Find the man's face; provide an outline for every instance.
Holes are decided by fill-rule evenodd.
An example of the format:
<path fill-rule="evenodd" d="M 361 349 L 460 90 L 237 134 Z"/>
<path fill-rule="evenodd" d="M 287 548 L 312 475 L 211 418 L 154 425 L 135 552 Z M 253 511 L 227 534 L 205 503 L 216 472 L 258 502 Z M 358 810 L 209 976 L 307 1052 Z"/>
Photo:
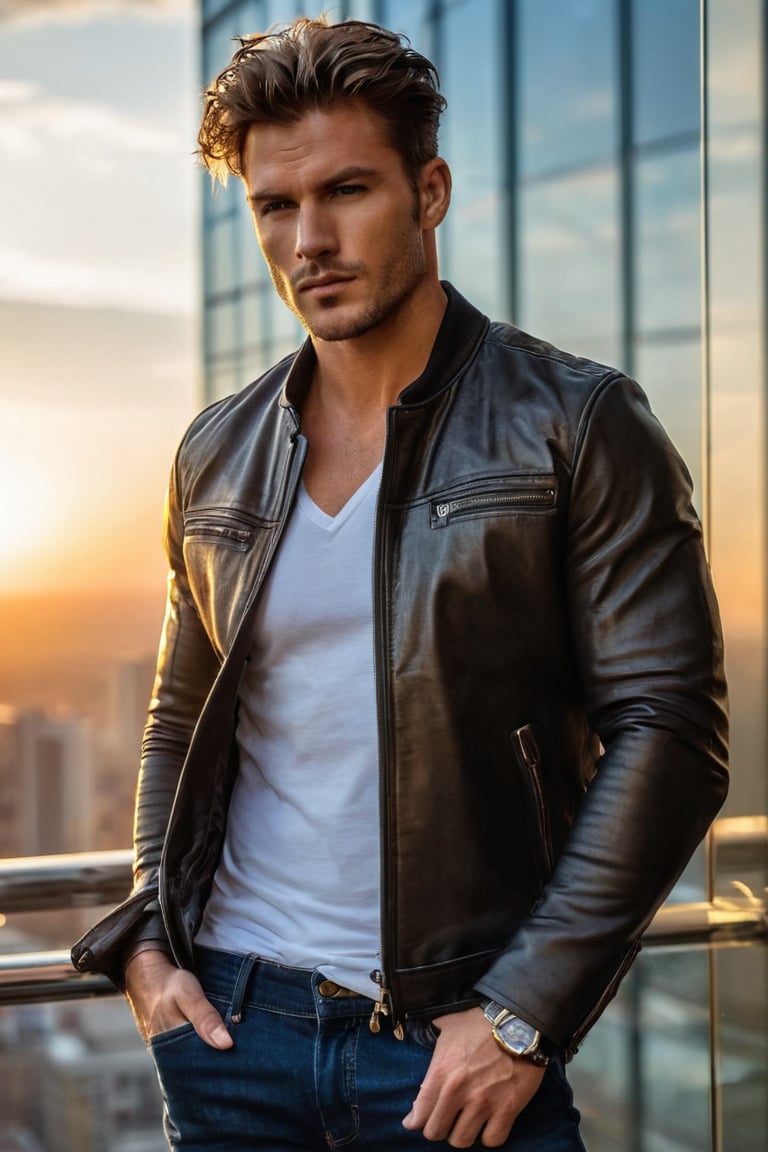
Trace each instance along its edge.
<path fill-rule="evenodd" d="M 315 339 L 330 341 L 358 338 L 395 315 L 425 279 L 427 267 L 419 211 L 419 196 L 406 174 L 401 157 L 391 144 L 379 119 L 361 102 L 320 110 L 310 110 L 292 124 L 255 124 L 250 128 L 244 149 L 243 176 L 259 242 L 278 294 Z"/>

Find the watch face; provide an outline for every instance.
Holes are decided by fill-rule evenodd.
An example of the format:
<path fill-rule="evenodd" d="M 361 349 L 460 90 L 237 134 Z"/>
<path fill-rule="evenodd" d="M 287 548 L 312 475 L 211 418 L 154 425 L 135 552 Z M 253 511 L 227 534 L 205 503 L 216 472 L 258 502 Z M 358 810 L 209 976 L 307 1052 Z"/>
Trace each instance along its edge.
<path fill-rule="evenodd" d="M 530 1025 L 516 1017 L 513 1016 L 496 1025 L 496 1031 L 505 1044 L 515 1053 L 522 1054 L 528 1051 L 535 1043 L 537 1039 L 537 1031 Z"/>

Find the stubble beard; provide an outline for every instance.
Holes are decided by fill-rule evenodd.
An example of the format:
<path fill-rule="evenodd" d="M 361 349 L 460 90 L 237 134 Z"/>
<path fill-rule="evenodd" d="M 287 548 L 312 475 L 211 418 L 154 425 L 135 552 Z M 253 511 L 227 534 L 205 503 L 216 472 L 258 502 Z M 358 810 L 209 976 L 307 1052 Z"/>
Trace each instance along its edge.
<path fill-rule="evenodd" d="M 426 274 L 426 259 L 420 235 L 410 230 L 402 239 L 402 247 L 383 266 L 375 294 L 349 315 L 341 315 L 331 299 L 325 306 L 326 314 L 320 311 L 308 318 L 295 303 L 294 293 L 274 265 L 268 260 L 270 273 L 278 296 L 299 320 L 312 339 L 330 342 L 355 339 L 370 332 L 394 316 L 422 283 Z M 344 275 L 356 277 L 368 273 L 365 264 L 324 263 L 320 261 L 314 274 L 319 275 L 326 271 L 334 271 Z"/>

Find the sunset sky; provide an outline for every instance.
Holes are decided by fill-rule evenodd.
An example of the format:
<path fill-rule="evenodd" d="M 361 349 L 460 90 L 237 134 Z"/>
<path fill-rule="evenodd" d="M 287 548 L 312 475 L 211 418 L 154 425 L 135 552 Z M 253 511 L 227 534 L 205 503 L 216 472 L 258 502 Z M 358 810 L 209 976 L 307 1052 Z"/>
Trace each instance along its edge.
<path fill-rule="evenodd" d="M 201 181 L 194 158 L 198 81 L 196 5 L 188 0 L 0 0 L 0 594 L 157 586 L 164 570 L 160 542 L 163 493 L 174 444 L 199 403 L 196 203 Z"/>

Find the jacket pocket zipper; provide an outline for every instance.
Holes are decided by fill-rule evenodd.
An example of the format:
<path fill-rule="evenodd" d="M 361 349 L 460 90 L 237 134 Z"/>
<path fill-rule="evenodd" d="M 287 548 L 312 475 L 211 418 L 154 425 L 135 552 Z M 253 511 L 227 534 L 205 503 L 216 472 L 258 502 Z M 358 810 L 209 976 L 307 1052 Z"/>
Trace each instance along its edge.
<path fill-rule="evenodd" d="M 540 754 L 532 727 L 528 724 L 514 730 L 512 734 L 512 740 L 517 759 L 522 771 L 522 776 L 528 802 L 529 814 L 534 823 L 535 842 L 538 847 L 537 860 L 540 881 L 542 888 L 552 874 L 554 864 L 549 823 L 541 777 Z"/>
<path fill-rule="evenodd" d="M 430 528 L 439 528 L 448 526 L 453 520 L 496 512 L 512 511 L 523 508 L 550 508 L 555 506 L 556 488 L 550 479 L 541 484 L 534 483 L 508 489 L 443 499 L 433 500 L 430 506 Z"/>
<path fill-rule="evenodd" d="M 253 529 L 240 521 L 233 521 L 229 523 L 200 518 L 196 518 L 186 521 L 184 528 L 185 539 L 204 539 L 240 550 L 246 550 L 250 547 L 253 535 Z"/>

